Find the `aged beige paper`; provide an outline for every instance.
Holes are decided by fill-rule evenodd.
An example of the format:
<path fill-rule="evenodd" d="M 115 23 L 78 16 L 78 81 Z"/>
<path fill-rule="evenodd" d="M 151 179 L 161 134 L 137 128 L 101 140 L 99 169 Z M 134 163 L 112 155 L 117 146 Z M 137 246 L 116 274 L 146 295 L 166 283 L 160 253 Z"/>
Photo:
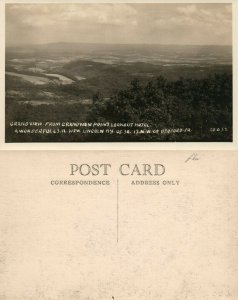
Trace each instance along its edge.
<path fill-rule="evenodd" d="M 101 150 L 212 149 L 237 149 L 237 54 L 238 5 L 236 0 L 159 1 L 69 1 L 4 0 L 0 4 L 0 18 L 1 24 L 0 41 L 3 46 L 0 53 L 1 101 L 0 149 L 11 150 L 87 150 L 97 149 Z"/>
<path fill-rule="evenodd" d="M 34 151 L 22 152 L 1 152 L 0 161 L 1 174 L 0 229 L 0 300 L 86 300 L 111 299 L 120 300 L 176 300 L 236 300 L 238 296 L 238 198 L 237 178 L 238 152 L 200 151 L 193 153 L 188 151 L 136 152 L 88 152 Z"/>

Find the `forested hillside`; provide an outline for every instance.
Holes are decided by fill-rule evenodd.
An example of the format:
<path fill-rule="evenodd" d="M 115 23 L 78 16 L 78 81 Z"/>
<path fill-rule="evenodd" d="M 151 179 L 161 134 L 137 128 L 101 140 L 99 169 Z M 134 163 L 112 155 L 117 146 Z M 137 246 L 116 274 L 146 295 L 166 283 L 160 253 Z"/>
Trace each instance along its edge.
<path fill-rule="evenodd" d="M 22 141 L 23 138 L 26 141 L 138 141 L 232 141 L 232 75 L 226 73 L 211 75 L 204 79 L 187 79 L 181 78 L 175 81 L 170 81 L 161 76 L 143 83 L 137 79 L 133 80 L 128 88 L 121 90 L 114 91 L 109 98 L 99 92 L 95 93 L 93 97 L 93 103 L 85 105 L 81 103 L 75 104 L 59 104 L 41 105 L 35 106 L 27 104 L 18 104 L 17 101 L 10 101 L 6 107 L 6 119 L 7 141 Z M 163 135 L 159 135 L 155 133 L 147 134 L 115 135 L 80 135 L 76 133 L 69 135 L 60 134 L 56 135 L 31 135 L 17 136 L 8 125 L 12 121 L 14 116 L 14 121 L 63 121 L 99 122 L 142 123 L 148 123 L 150 130 L 168 128 L 172 129 L 190 127 L 191 131 L 184 133 L 175 133 Z"/>

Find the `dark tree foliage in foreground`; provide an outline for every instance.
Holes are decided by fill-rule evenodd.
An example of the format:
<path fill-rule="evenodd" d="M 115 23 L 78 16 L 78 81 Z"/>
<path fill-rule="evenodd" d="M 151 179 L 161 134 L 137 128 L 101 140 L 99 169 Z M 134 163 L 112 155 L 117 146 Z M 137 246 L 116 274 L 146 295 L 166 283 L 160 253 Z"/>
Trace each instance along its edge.
<path fill-rule="evenodd" d="M 181 78 L 176 81 L 169 81 L 161 76 L 153 80 L 141 83 L 137 78 L 132 81 L 128 88 L 114 92 L 112 96 L 108 98 L 98 92 L 93 97 L 93 104 L 85 106 L 83 103 L 71 104 L 54 104 L 33 106 L 29 104 L 22 104 L 17 101 L 6 99 L 6 142 L 50 142 L 57 141 L 61 142 L 108 141 L 187 141 L 191 142 L 200 141 L 232 141 L 232 75 L 225 73 L 211 75 L 204 79 L 187 79 Z M 149 124 L 150 129 L 179 128 L 190 128 L 192 132 L 180 133 L 172 133 L 163 135 L 159 134 L 143 134 L 121 135 L 114 134 L 110 135 L 83 135 L 76 133 L 69 135 L 16 135 L 8 124 L 13 121 L 38 121 L 45 122 L 49 121 L 60 122 L 82 122 L 145 123 Z M 73 96 L 77 98 L 77 90 L 73 90 Z"/>
<path fill-rule="evenodd" d="M 181 128 L 188 127 L 192 129 L 191 133 L 178 136 L 178 134 L 171 134 L 164 137 L 164 140 L 175 141 L 232 141 L 232 76 L 225 73 L 212 75 L 204 79 L 188 79 L 180 78 L 179 80 L 172 82 L 167 81 L 164 77 L 159 77 L 155 80 L 151 80 L 147 84 L 143 85 L 136 79 L 132 81 L 130 87 L 115 94 L 106 102 L 100 94 L 96 94 L 93 99 L 94 105 L 90 115 L 90 120 L 101 122 L 105 121 L 118 122 L 130 122 L 137 123 L 144 122 L 149 124 L 151 128 Z M 160 140 L 161 136 L 157 136 L 153 135 L 139 137 L 140 140 Z M 138 136 L 133 138 L 138 140 Z"/>

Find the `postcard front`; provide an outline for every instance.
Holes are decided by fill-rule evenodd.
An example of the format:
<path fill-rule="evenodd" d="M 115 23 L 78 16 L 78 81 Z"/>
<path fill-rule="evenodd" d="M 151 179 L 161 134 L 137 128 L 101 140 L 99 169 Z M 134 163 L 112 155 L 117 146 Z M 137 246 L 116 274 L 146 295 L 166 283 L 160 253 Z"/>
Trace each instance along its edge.
<path fill-rule="evenodd" d="M 234 142 L 233 114 L 234 106 L 233 73 L 234 69 L 232 27 L 234 3 L 203 3 L 78 3 L 41 3 L 6 3 L 5 8 L 6 53 L 5 60 L 5 144 L 21 143 L 80 143 L 108 144 L 114 142 L 127 144 L 140 143 L 148 144 L 171 143 L 223 143 L 230 144 Z"/>

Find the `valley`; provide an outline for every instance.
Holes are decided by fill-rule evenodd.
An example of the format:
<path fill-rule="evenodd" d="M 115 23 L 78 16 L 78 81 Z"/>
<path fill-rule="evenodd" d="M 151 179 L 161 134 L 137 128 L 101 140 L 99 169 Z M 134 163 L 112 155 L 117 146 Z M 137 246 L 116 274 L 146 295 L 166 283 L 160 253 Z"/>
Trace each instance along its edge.
<path fill-rule="evenodd" d="M 161 89 L 166 81 L 168 85 L 159 97 L 165 110 L 161 112 L 165 116 L 168 112 L 166 106 L 173 105 L 173 110 L 178 104 L 174 103 L 174 96 L 179 97 L 179 103 L 183 103 L 184 97 L 196 107 L 196 101 L 207 101 L 203 90 L 184 92 L 196 83 L 206 84 L 213 76 L 232 76 L 232 48 L 227 46 L 154 45 L 106 44 L 56 43 L 38 45 L 27 45 L 15 48 L 11 47 L 6 48 L 6 129 L 11 121 L 86 121 L 101 111 L 103 112 L 113 99 L 121 98 L 121 94 L 128 94 L 132 83 L 137 82 L 140 87 L 144 89 L 143 93 L 157 82 L 158 85 L 162 84 Z M 167 123 L 171 128 L 172 117 L 168 117 Z M 137 109 L 140 110 L 140 101 L 138 97 Z M 97 109 L 95 104 L 100 99 L 100 103 Z M 65 140 L 63 136 L 55 140 Z M 169 96 L 171 87 L 173 96 Z M 224 99 L 230 105 L 230 99 Z M 155 110 L 160 110 L 157 103 Z M 137 123 L 143 120 L 135 119 Z M 161 100 L 164 96 L 168 100 Z M 124 105 L 125 98 L 120 105 Z M 125 106 L 125 115 L 128 108 Z"/>

